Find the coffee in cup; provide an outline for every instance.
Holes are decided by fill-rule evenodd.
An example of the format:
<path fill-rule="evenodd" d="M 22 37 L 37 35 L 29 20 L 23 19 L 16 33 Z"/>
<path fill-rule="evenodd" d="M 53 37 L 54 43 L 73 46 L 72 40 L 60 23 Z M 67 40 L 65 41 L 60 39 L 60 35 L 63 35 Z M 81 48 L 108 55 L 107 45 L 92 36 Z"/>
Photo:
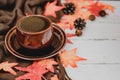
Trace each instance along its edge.
<path fill-rule="evenodd" d="M 17 21 L 16 28 L 16 37 L 19 44 L 26 48 L 32 49 L 36 49 L 46 46 L 50 41 L 52 37 L 53 28 L 52 27 L 52 23 L 50 19 L 44 16 L 40 15 L 28 15 L 30 16 L 26 16 Z"/>

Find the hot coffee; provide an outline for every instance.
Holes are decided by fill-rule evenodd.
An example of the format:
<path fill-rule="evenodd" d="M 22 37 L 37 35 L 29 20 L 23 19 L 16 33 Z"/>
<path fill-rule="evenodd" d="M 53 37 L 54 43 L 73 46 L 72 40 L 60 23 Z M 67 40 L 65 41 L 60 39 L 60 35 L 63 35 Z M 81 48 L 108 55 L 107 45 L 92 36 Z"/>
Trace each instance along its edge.
<path fill-rule="evenodd" d="M 29 32 L 33 32 L 31 33 L 38 32 L 42 31 L 46 29 L 50 26 L 50 25 L 49 21 L 43 18 L 36 16 L 29 16 L 31 17 L 24 18 L 18 25 L 18 27 L 24 31 Z"/>
<path fill-rule="evenodd" d="M 51 40 L 53 31 L 52 24 L 51 20 L 48 18 L 44 16 L 40 15 L 28 15 L 30 16 L 26 16 L 18 20 L 16 26 L 16 36 L 18 37 L 16 37 L 19 44 L 26 48 L 33 49 L 38 49 L 43 47 L 49 44 Z"/>

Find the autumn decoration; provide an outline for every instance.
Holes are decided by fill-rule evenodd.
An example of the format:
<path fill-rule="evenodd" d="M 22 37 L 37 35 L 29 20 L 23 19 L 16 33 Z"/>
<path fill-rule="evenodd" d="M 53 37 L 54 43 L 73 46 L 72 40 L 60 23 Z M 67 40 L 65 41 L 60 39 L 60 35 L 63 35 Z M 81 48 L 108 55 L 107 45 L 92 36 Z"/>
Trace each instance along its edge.
<path fill-rule="evenodd" d="M 80 36 L 82 35 L 82 32 L 86 26 L 88 20 L 95 21 L 95 19 L 99 18 L 100 17 L 104 17 L 110 14 L 106 11 L 109 10 L 112 12 L 114 12 L 114 7 L 111 5 L 102 3 L 102 2 L 94 0 L 65 0 L 63 4 L 62 2 L 60 6 L 56 5 L 57 4 L 57 0 L 52 1 L 54 2 L 47 2 L 47 4 L 45 6 L 45 10 L 43 14 L 43 15 L 48 16 L 50 16 L 56 18 L 57 15 L 56 14 L 57 11 L 61 11 L 63 14 L 62 18 L 56 24 L 60 26 L 65 32 L 67 37 L 67 43 L 71 45 L 74 43 L 70 40 L 70 38 Z M 21 75 L 16 77 L 15 80 L 47 80 L 44 74 L 51 73 L 54 75 L 50 76 L 50 80 L 59 80 L 59 78 L 57 74 L 56 75 L 56 70 L 55 66 L 58 66 L 59 64 L 53 56 L 52 58 L 41 60 L 35 61 L 34 60 L 32 64 L 26 67 L 23 67 L 17 64 L 20 64 L 15 62 L 11 63 L 7 61 L 3 62 L 0 63 L 0 72 L 1 70 L 5 72 L 10 73 L 13 75 L 17 75 L 17 71 L 25 72 L 25 74 Z M 70 50 L 62 50 L 57 56 L 59 57 L 59 61 L 60 61 L 64 69 L 65 68 L 68 66 L 70 66 L 73 68 L 77 68 L 77 64 L 79 61 L 88 60 L 85 58 L 83 58 L 77 55 L 77 48 L 74 48 Z M 76 32 L 70 33 L 65 31 L 67 30 L 72 30 Z M 29 44 L 28 42 L 27 44 Z"/>

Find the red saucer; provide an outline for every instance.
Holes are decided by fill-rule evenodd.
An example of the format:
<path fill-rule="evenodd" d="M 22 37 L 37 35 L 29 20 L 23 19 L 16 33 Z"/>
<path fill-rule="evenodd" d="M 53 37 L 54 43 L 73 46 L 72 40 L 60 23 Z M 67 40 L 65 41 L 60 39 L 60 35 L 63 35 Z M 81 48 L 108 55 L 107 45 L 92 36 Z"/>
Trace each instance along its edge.
<path fill-rule="evenodd" d="M 61 51 L 62 50 L 66 43 L 66 37 L 65 33 L 60 27 L 55 24 L 53 24 L 53 28 L 54 30 L 53 34 L 53 38 L 50 44 L 47 46 L 43 48 L 34 50 L 24 48 L 17 43 L 15 36 L 16 30 L 14 26 L 7 34 L 5 38 L 5 44 L 9 52 L 15 56 L 22 59 L 29 60 L 37 60 L 49 58 L 54 56 L 58 54 L 60 50 Z"/>

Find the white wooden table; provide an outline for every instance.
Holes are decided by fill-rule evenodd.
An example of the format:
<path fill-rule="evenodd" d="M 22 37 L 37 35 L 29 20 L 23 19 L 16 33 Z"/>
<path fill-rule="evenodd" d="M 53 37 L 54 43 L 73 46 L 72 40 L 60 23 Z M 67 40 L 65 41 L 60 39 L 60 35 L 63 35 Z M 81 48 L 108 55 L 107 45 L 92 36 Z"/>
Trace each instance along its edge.
<path fill-rule="evenodd" d="M 84 57 L 88 59 L 87 61 L 78 62 L 78 68 L 74 69 L 75 68 L 67 67 L 66 69 L 68 74 L 72 79 L 73 80 L 120 80 L 120 1 L 103 1 L 103 3 L 108 3 L 114 6 L 115 7 L 115 11 L 112 15 L 112 13 L 109 13 L 109 15 L 103 18 L 97 18 L 94 22 L 88 21 L 86 27 L 83 32 L 83 35 L 80 37 L 75 37 L 70 39 L 75 43 L 71 45 L 67 44 L 66 49 L 68 50 L 72 49 L 76 47 L 78 48 L 77 53 L 78 56 Z"/>

